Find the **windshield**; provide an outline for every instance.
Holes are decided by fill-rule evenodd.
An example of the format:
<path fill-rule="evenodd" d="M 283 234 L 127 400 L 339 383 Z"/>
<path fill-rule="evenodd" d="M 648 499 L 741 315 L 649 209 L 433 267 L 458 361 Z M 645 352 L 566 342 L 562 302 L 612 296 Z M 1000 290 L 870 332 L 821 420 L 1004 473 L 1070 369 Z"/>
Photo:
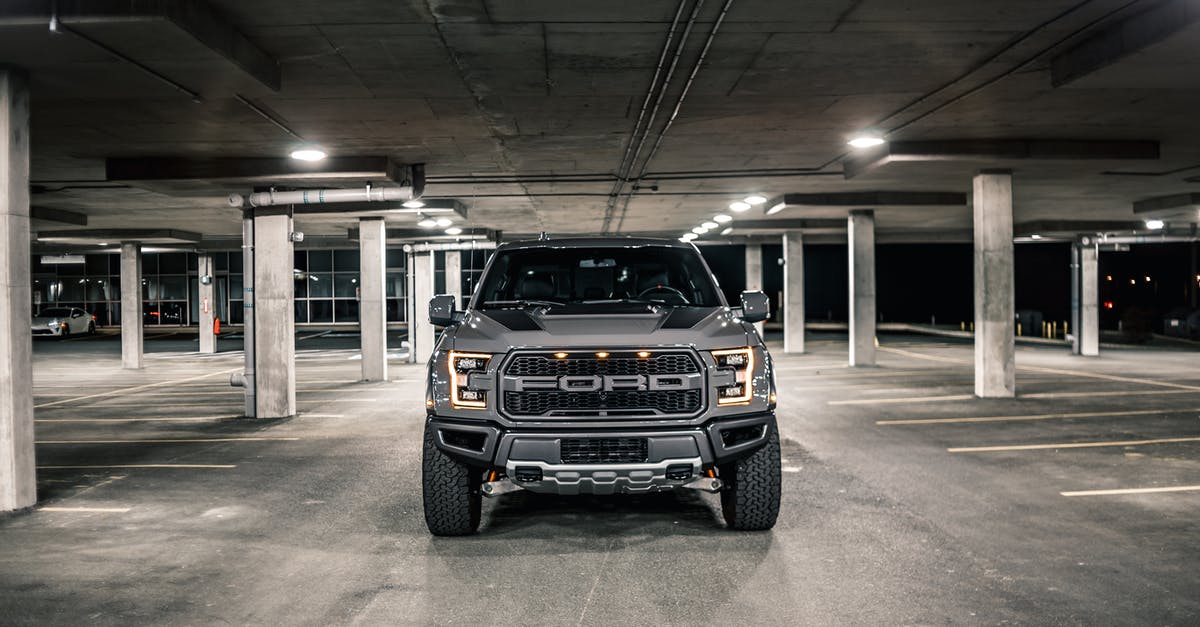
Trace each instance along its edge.
<path fill-rule="evenodd" d="M 71 309 L 61 308 L 51 308 L 40 311 L 39 317 L 68 317 L 71 313 Z"/>
<path fill-rule="evenodd" d="M 699 256 L 692 249 L 658 246 L 634 247 L 576 247 L 520 249 L 498 253 L 476 296 L 474 307 L 483 309 L 529 305 L 554 306 L 580 303 L 641 302 L 678 306 L 716 307 L 722 305 L 712 277 Z"/>

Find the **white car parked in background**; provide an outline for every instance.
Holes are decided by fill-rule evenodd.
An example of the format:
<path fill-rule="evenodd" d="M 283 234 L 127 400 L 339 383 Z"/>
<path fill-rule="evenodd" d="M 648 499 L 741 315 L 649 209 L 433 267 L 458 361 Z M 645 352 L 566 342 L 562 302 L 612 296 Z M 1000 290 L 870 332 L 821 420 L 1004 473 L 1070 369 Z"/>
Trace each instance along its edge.
<path fill-rule="evenodd" d="M 63 337 L 79 334 L 94 334 L 96 326 L 94 316 L 79 308 L 71 307 L 57 307 L 43 310 L 33 317 L 31 326 L 33 335 L 49 335 Z"/>

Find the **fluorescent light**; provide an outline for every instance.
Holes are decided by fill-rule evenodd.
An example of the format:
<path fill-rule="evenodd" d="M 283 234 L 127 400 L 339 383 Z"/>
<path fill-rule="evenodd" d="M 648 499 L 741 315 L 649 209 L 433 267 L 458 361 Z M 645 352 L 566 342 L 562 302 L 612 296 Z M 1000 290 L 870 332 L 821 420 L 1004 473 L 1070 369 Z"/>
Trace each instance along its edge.
<path fill-rule="evenodd" d="M 767 202 L 767 198 L 757 194 L 751 195 L 745 198 L 743 201 L 751 205 L 758 205 L 763 204 Z"/>
<path fill-rule="evenodd" d="M 772 215 L 777 213 L 781 211 L 786 207 L 785 203 L 781 202 L 774 205 L 766 210 L 766 215 Z"/>
<path fill-rule="evenodd" d="M 689 242 L 693 240 L 698 238 L 697 234 L 689 232 L 682 235 L 680 239 L 684 241 L 688 241 Z"/>
<path fill-rule="evenodd" d="M 716 222 L 708 221 L 703 223 L 702 222 L 702 226 L 709 230 L 715 229 L 719 226 Z"/>
<path fill-rule="evenodd" d="M 713 221 L 720 223 L 727 223 L 733 220 L 731 216 L 724 214 L 720 214 L 713 216 Z"/>
<path fill-rule="evenodd" d="M 417 222 L 418 226 L 425 228 L 432 228 L 438 226 L 437 220 L 427 217 Z"/>
<path fill-rule="evenodd" d="M 438 218 L 436 221 L 436 226 L 441 227 L 449 227 L 452 223 L 451 219 L 445 218 Z"/>
<path fill-rule="evenodd" d="M 445 229 L 445 233 L 449 235 L 458 235 L 462 233 L 462 229 L 458 227 L 452 227 Z"/>
<path fill-rule="evenodd" d="M 720 233 L 720 235 L 726 235 L 730 234 L 733 230 L 733 226 L 731 226 L 724 228 Z"/>
<path fill-rule="evenodd" d="M 1039 234 L 1034 234 L 1029 237 L 1034 240 L 1038 240 L 1042 239 L 1042 236 Z"/>
<path fill-rule="evenodd" d="M 876 135 L 866 134 L 862 134 L 853 138 L 846 143 L 855 148 L 867 148 L 881 145 L 885 143 L 885 140 Z"/>
<path fill-rule="evenodd" d="M 424 207 L 425 203 L 419 200 L 413 200 L 404 201 L 401 205 L 407 208 L 412 208 L 416 209 Z"/>
<path fill-rule="evenodd" d="M 697 226 L 692 229 L 692 232 L 697 235 L 702 235 L 708 232 L 709 229 L 702 226 Z"/>
<path fill-rule="evenodd" d="M 1161 220 L 1155 219 L 1145 220 L 1145 224 L 1148 229 L 1155 230 L 1162 230 L 1165 226 L 1165 222 Z"/>
<path fill-rule="evenodd" d="M 291 158 L 303 161 L 318 161 L 324 159 L 327 155 L 323 150 L 316 148 L 297 149 L 289 154 Z"/>
<path fill-rule="evenodd" d="M 751 208 L 751 204 L 741 201 L 737 201 L 730 204 L 729 207 L 732 211 L 739 212 L 743 212 Z"/>

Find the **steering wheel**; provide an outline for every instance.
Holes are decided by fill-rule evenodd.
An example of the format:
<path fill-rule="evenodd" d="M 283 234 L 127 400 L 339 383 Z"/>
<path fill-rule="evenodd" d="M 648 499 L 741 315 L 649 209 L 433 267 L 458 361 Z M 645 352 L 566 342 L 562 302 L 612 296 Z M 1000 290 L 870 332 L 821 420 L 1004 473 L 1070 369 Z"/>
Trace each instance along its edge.
<path fill-rule="evenodd" d="M 668 286 L 659 284 L 645 289 L 638 294 L 638 298 L 643 297 L 650 293 L 657 292 L 664 292 L 673 293 L 685 302 L 688 302 L 686 296 L 678 289 Z"/>

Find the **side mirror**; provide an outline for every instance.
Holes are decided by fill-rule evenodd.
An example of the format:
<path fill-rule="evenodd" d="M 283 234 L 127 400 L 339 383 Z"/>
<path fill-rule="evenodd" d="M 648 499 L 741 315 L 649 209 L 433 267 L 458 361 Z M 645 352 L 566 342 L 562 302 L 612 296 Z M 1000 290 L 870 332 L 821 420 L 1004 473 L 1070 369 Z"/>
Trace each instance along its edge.
<path fill-rule="evenodd" d="M 770 312 L 770 305 L 769 300 L 766 294 L 760 291 L 744 291 L 741 296 L 742 308 L 742 320 L 753 323 L 763 321 L 769 318 Z"/>
<path fill-rule="evenodd" d="M 437 326 L 448 326 L 457 323 L 459 320 L 458 313 L 455 308 L 456 304 L 455 297 L 450 294 L 440 294 L 434 296 L 429 303 L 429 318 L 431 323 Z"/>

